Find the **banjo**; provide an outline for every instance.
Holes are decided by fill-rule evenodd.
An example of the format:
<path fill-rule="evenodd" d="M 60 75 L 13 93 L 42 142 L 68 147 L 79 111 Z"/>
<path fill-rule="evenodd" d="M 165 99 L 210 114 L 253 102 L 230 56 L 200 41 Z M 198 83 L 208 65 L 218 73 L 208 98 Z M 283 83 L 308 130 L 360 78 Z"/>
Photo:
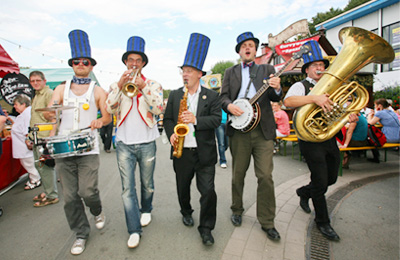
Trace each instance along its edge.
<path fill-rule="evenodd" d="M 251 99 L 243 98 L 238 99 L 233 102 L 233 104 L 239 107 L 244 113 L 239 116 L 229 115 L 229 121 L 231 121 L 231 126 L 235 129 L 240 131 L 246 133 L 254 129 L 258 124 L 260 120 L 261 116 L 260 106 L 257 101 L 265 92 L 270 86 L 267 79 L 265 79 L 262 86 Z M 301 58 L 303 54 L 308 53 L 309 46 L 305 46 L 303 45 L 298 52 L 294 53 L 293 55 L 284 65 L 274 76 L 278 77 L 284 72 L 287 67 L 295 61 Z"/>

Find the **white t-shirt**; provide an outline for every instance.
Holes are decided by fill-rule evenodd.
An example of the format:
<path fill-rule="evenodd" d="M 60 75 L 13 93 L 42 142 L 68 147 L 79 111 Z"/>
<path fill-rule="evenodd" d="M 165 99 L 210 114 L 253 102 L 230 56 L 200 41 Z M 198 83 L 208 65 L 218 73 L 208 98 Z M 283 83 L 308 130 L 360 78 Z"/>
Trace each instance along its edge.
<path fill-rule="evenodd" d="M 133 98 L 133 102 L 131 110 L 127 115 L 123 123 L 118 127 L 116 135 L 116 141 L 122 141 L 124 144 L 129 145 L 135 144 L 148 143 L 153 141 L 160 136 L 158 129 L 156 124 L 153 128 L 148 127 L 143 120 L 140 115 L 137 108 L 138 106 L 137 101 L 138 99 L 137 96 Z"/>

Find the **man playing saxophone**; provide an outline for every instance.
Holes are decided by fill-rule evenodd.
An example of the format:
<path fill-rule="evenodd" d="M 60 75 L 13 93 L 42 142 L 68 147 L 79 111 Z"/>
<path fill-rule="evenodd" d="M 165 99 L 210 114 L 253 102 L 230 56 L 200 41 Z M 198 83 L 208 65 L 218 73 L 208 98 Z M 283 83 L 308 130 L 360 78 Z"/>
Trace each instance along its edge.
<path fill-rule="evenodd" d="M 174 130 L 178 122 L 185 124 L 190 128 L 185 136 L 181 157 L 172 156 L 174 149 L 171 149 L 171 156 L 173 160 L 173 167 L 176 174 L 176 178 L 178 198 L 180 206 L 180 211 L 183 216 L 182 221 L 185 226 L 193 226 L 194 222 L 192 216 L 193 209 L 190 203 L 190 190 L 191 182 L 195 174 L 197 187 L 201 195 L 200 202 L 201 206 L 200 213 L 200 222 L 198 228 L 204 245 L 211 245 L 215 242 L 211 232 L 215 227 L 216 217 L 216 207 L 217 197 L 214 186 L 215 170 L 215 165 L 217 161 L 217 154 L 215 136 L 215 129 L 219 126 L 221 119 L 221 107 L 218 97 L 218 93 L 204 87 L 200 85 L 200 78 L 206 73 L 202 71 L 203 64 L 209 47 L 209 38 L 201 34 L 193 33 L 190 38 L 189 44 L 182 69 L 182 76 L 185 87 L 172 91 L 169 96 L 164 117 L 164 128 L 172 146 L 174 146 L 178 137 Z M 184 94 L 187 87 L 187 101 Z"/>
<path fill-rule="evenodd" d="M 310 142 L 304 141 L 299 138 L 299 145 L 301 152 L 305 159 L 311 174 L 311 182 L 307 185 L 299 188 L 295 191 L 300 198 L 300 206 L 306 213 L 310 213 L 309 200 L 311 197 L 315 211 L 315 221 L 320 232 L 327 238 L 338 242 L 340 238 L 331 226 L 325 196 L 328 186 L 332 185 L 336 182 L 340 163 L 340 153 L 334 137 L 324 142 Z M 312 40 L 305 43 L 304 45 L 309 45 L 310 49 L 315 51 L 307 54 L 303 54 L 304 65 L 302 67 L 302 72 L 308 75 L 306 79 L 291 86 L 284 99 L 284 105 L 287 107 L 296 108 L 308 104 L 315 104 L 322 108 L 325 112 L 332 110 L 333 103 L 329 98 L 329 94 L 315 95 L 307 95 L 322 77 L 322 73 L 329 65 L 329 61 L 323 58 L 318 42 Z M 349 117 L 349 121 L 357 121 L 357 116 L 353 114 Z"/>
<path fill-rule="evenodd" d="M 123 55 L 122 60 L 128 70 L 124 72 L 119 81 L 111 85 L 109 94 L 106 103 L 108 112 L 117 115 L 117 124 L 118 130 L 116 136 L 117 145 L 116 149 L 118 165 L 121 177 L 122 185 L 122 198 L 124 206 L 127 228 L 130 236 L 127 244 L 129 248 L 134 248 L 138 246 L 142 231 L 142 227 L 148 225 L 151 220 L 152 203 L 154 191 L 154 186 L 153 177 L 156 160 L 156 146 L 155 139 L 159 137 L 156 116 L 162 112 L 163 98 L 163 91 L 161 85 L 155 81 L 146 78 L 141 72 L 143 67 L 147 65 L 148 59 L 144 51 L 145 41 L 140 37 L 134 36 L 128 39 L 127 50 Z M 139 164 L 141 185 L 141 198 L 140 207 L 138 200 L 135 187 L 135 170 L 136 164 Z"/>

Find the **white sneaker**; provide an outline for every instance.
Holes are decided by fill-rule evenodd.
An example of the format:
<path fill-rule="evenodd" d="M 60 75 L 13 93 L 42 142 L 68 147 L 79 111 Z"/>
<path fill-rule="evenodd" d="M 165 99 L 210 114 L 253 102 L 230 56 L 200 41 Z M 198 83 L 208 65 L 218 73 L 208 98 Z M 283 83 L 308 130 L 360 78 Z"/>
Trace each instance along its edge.
<path fill-rule="evenodd" d="M 140 237 L 139 233 L 134 233 L 132 234 L 131 234 L 127 243 L 128 247 L 131 248 L 135 248 L 139 245 Z"/>
<path fill-rule="evenodd" d="M 103 212 L 103 210 L 99 215 L 94 217 L 95 221 L 96 228 L 98 229 L 102 229 L 104 227 L 106 218 Z"/>
<path fill-rule="evenodd" d="M 226 169 L 227 168 L 227 164 L 226 163 L 222 163 L 220 166 L 221 168 Z"/>
<path fill-rule="evenodd" d="M 71 254 L 76 255 L 80 255 L 85 249 L 86 240 L 87 239 L 77 238 L 74 243 L 71 249 Z"/>
<path fill-rule="evenodd" d="M 144 227 L 148 225 L 150 224 L 148 223 L 150 223 L 152 219 L 151 218 L 151 213 L 142 213 L 141 216 L 140 222 L 142 227 Z"/>

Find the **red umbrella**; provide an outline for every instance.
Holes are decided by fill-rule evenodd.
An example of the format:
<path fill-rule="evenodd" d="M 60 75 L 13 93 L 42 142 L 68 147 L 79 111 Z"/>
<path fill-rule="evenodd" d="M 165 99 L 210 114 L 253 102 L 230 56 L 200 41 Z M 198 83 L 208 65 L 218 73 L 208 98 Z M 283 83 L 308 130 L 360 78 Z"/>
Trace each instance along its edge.
<path fill-rule="evenodd" d="M 17 73 L 19 73 L 19 67 L 18 63 L 13 60 L 4 49 L 0 44 L 0 78 L 3 78 L 6 74 L 14 72 Z"/>

